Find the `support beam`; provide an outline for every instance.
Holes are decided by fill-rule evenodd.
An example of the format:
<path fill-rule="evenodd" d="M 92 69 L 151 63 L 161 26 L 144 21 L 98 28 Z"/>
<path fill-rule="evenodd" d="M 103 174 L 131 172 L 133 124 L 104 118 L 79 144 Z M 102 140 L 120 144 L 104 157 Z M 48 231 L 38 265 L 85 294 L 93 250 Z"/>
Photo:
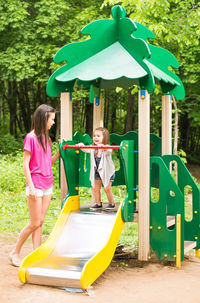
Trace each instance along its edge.
<path fill-rule="evenodd" d="M 172 154 L 172 111 L 171 96 L 169 95 L 163 95 L 162 98 L 162 155 L 171 154 Z"/>
<path fill-rule="evenodd" d="M 60 126 L 61 132 L 61 140 L 72 140 L 72 101 L 70 101 L 70 93 L 61 93 L 61 99 L 60 114 L 61 128 Z M 60 175 L 61 197 L 61 204 L 67 193 L 67 185 L 64 168 L 63 163 L 61 160 Z"/>
<path fill-rule="evenodd" d="M 138 130 L 139 138 L 138 147 L 139 145 L 139 167 L 138 171 L 139 181 L 139 217 L 138 215 L 139 221 L 138 225 L 139 231 L 138 230 L 139 243 L 139 249 L 138 256 L 139 260 L 143 261 L 147 261 L 149 256 L 149 213 L 150 211 L 149 206 L 150 196 L 149 198 L 150 186 L 150 96 L 147 91 L 141 90 L 138 95 L 139 99 L 138 108 L 139 126 Z"/>
<path fill-rule="evenodd" d="M 94 98 L 93 107 L 93 131 L 98 127 L 104 127 L 104 99 L 103 99 L 100 94 L 99 103 L 97 98 Z M 95 200 L 93 191 L 93 187 L 92 189 L 92 203 L 95 204 Z"/>
<path fill-rule="evenodd" d="M 97 128 L 98 127 L 103 127 L 104 125 L 104 101 L 102 97 L 100 97 L 99 104 L 100 105 L 95 104 L 98 102 L 96 102 L 96 98 L 94 98 L 93 109 L 93 130 Z"/>

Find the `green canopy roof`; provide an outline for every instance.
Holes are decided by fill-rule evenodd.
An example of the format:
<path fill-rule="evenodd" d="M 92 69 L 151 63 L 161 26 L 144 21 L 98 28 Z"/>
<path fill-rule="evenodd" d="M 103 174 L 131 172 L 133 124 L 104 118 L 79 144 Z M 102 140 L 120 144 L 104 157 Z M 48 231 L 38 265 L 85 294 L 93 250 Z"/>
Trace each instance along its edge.
<path fill-rule="evenodd" d="M 162 89 L 163 94 L 172 94 L 178 99 L 184 98 L 185 93 L 183 85 L 181 81 L 176 74 L 171 71 L 168 67 L 178 68 L 179 64 L 175 57 L 168 51 L 162 48 L 151 45 L 147 41 L 148 38 L 155 38 L 154 34 L 144 26 L 126 17 L 126 12 L 124 8 L 120 6 L 114 6 L 111 11 L 113 19 L 104 19 L 95 21 L 87 25 L 81 32 L 85 35 L 90 35 L 90 39 L 80 42 L 71 43 L 61 48 L 54 57 L 54 62 L 59 63 L 66 60 L 67 64 L 56 70 L 50 78 L 47 84 L 47 94 L 51 96 L 56 96 L 61 92 L 71 92 L 77 87 L 88 88 L 92 89 L 94 95 L 98 96 L 101 88 L 109 88 L 116 86 L 126 88 L 130 87 L 134 84 L 138 84 L 141 89 L 146 89 L 150 93 L 154 92 L 155 85 L 155 81 L 159 81 Z"/>

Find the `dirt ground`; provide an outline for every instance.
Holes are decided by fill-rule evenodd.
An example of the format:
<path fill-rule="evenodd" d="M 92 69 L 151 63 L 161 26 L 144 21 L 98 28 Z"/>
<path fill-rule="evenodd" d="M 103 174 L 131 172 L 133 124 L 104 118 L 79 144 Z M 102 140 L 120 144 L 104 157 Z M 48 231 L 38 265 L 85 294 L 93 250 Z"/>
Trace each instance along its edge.
<path fill-rule="evenodd" d="M 10 234 L 0 234 L 0 303 L 53 303 L 57 302 L 62 303 L 66 302 L 77 303 L 93 303 L 108 302 L 145 303 L 175 303 L 191 302 L 200 303 L 200 259 L 196 259 L 194 256 L 190 256 L 183 261 L 180 270 L 173 266 L 163 265 L 158 262 L 153 261 L 143 266 L 137 262 L 132 262 L 129 267 L 121 266 L 127 261 L 119 260 L 112 261 L 111 265 L 99 279 L 84 293 L 70 293 L 65 290 L 51 287 L 41 286 L 26 284 L 21 284 L 18 279 L 18 269 L 10 265 L 8 261 L 8 254 L 12 249 L 16 240 L 16 235 Z M 24 247 L 22 254 L 25 255 L 31 251 L 31 245 L 29 241 Z M 199 179 L 200 171 L 198 168 L 195 176 Z"/>
<path fill-rule="evenodd" d="M 183 261 L 181 269 L 177 269 L 176 267 L 153 262 L 143 266 L 138 266 L 138 262 L 133 263 L 128 267 L 121 267 L 122 261 L 112 261 L 111 265 L 101 277 L 89 288 L 87 293 L 71 293 L 66 290 L 50 287 L 26 284 L 21 284 L 18 279 L 18 269 L 9 264 L 7 257 L 13 246 L 16 239 L 13 235 L 1 234 L 0 241 L 0 303 L 53 303 L 57 302 L 62 303 L 67 302 L 78 303 L 93 302 L 97 303 L 122 302 L 131 303 L 135 302 L 144 303 L 174 303 L 191 302 L 200 303 L 200 289 L 199 285 L 200 273 L 200 260 L 190 256 Z M 31 245 L 28 243 L 23 250 L 24 255 L 28 253 L 31 249 Z"/>

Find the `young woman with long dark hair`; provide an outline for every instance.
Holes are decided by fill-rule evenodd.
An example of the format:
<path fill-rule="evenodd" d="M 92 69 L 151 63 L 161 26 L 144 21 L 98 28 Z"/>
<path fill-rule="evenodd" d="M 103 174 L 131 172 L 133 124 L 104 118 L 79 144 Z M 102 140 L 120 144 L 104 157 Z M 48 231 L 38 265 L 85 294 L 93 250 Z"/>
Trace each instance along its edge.
<path fill-rule="evenodd" d="M 53 181 L 52 164 L 54 164 L 59 157 L 59 150 L 52 158 L 51 151 L 52 143 L 49 134 L 50 128 L 54 125 L 55 115 L 55 109 L 48 105 L 42 103 L 36 110 L 33 115 L 32 128 L 31 132 L 27 134 L 24 141 L 23 164 L 24 173 L 26 178 L 26 192 L 30 217 L 29 223 L 24 227 L 20 233 L 15 247 L 9 256 L 12 266 L 20 266 L 20 252 L 23 244 L 32 233 L 33 250 L 40 246 L 41 242 L 41 231 L 43 222 L 47 211 L 49 207 L 52 193 Z"/>

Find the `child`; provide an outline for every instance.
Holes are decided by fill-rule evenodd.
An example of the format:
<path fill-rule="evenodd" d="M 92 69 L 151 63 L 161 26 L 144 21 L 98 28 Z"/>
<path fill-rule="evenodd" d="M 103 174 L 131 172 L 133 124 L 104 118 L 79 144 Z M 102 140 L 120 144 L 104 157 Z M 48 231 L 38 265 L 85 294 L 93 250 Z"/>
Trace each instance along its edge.
<path fill-rule="evenodd" d="M 29 223 L 24 227 L 20 233 L 15 247 L 9 256 L 12 266 L 20 266 L 20 252 L 23 245 L 27 238 L 32 234 L 32 238 L 33 248 L 35 249 L 41 245 L 41 230 L 44 219 L 50 203 L 52 191 L 53 181 L 52 166 L 59 157 L 59 150 L 52 158 L 51 151 L 52 144 L 49 135 L 49 129 L 53 126 L 55 117 L 55 111 L 52 107 L 45 104 L 43 104 L 38 107 L 34 113 L 32 124 L 32 131 L 26 135 L 24 142 L 23 165 L 24 173 L 27 181 L 26 188 L 26 192 L 30 217 Z"/>
<path fill-rule="evenodd" d="M 95 204 L 90 208 L 93 210 L 97 210 L 102 208 L 101 195 L 101 187 L 103 183 L 105 193 L 106 193 L 108 200 L 108 205 L 105 209 L 114 209 L 115 207 L 113 195 L 111 188 L 113 182 L 115 177 L 115 169 L 114 164 L 111 157 L 112 149 L 81 149 L 85 152 L 90 153 L 90 162 L 91 166 L 90 175 L 90 180 L 93 188 L 93 192 L 95 200 Z M 110 141 L 108 129 L 101 127 L 99 127 L 94 130 L 93 135 L 93 144 L 97 146 L 101 146 L 108 145 Z M 84 145 L 81 142 L 79 145 L 80 146 Z"/>

